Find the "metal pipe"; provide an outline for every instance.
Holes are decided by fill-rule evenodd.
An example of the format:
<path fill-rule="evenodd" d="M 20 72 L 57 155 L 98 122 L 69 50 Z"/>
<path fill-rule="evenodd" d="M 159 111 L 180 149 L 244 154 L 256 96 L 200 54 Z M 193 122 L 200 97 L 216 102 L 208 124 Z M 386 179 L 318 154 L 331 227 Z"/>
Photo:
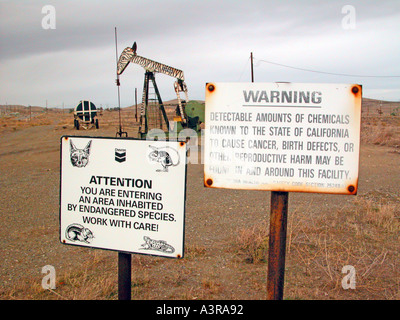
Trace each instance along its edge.
<path fill-rule="evenodd" d="M 253 54 L 251 51 L 251 82 L 254 82 L 254 77 L 253 62 Z"/>

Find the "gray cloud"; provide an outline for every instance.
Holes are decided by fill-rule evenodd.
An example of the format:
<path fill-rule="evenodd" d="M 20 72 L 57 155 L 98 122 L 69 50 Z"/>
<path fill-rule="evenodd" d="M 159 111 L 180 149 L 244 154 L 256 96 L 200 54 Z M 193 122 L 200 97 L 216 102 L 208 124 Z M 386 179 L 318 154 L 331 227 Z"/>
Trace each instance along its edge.
<path fill-rule="evenodd" d="M 351 78 L 304 72 L 265 63 L 259 60 L 275 61 L 279 63 L 328 72 L 373 75 L 400 75 L 398 31 L 400 27 L 400 3 L 396 1 L 352 1 L 356 14 L 356 30 L 344 30 L 342 26 L 343 14 L 341 10 L 348 1 L 216 1 L 39 1 L 0 1 L 0 81 L 4 84 L 0 90 L 0 103 L 42 104 L 47 99 L 57 106 L 64 102 L 72 106 L 86 95 L 98 98 L 101 104 L 110 104 L 116 101 L 114 27 L 118 27 L 118 46 L 119 52 L 137 40 L 139 54 L 184 70 L 192 99 L 204 99 L 204 84 L 208 81 L 249 81 L 249 54 L 254 51 L 256 81 L 337 82 L 356 82 L 364 84 L 365 93 L 377 98 L 400 99 L 400 78 Z M 121 77 L 124 105 L 131 104 L 133 87 L 142 88 L 143 72 L 138 66 L 130 66 Z M 44 5 L 53 5 L 56 10 L 56 30 L 45 30 L 40 26 L 44 15 L 41 11 Z M 173 98 L 171 78 L 159 75 L 160 87 L 166 99 Z"/>

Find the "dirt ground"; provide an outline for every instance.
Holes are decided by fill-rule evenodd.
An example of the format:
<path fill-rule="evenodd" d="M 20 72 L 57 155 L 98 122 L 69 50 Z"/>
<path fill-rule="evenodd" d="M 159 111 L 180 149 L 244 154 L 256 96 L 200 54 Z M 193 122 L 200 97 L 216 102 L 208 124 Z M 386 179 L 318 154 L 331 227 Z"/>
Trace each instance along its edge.
<path fill-rule="evenodd" d="M 1 205 L 0 226 L 0 299 L 117 299 L 117 252 L 64 245 L 59 242 L 59 222 L 60 136 L 69 135 L 115 136 L 116 126 L 100 126 L 99 130 L 77 131 L 72 128 L 72 119 L 70 115 L 50 118 L 42 124 L 6 130 L 0 133 L 0 201 Z M 266 299 L 267 263 L 250 263 L 241 252 L 238 239 L 243 230 L 264 225 L 268 228 L 270 192 L 215 189 L 208 189 L 203 186 L 203 166 L 199 164 L 189 164 L 187 170 L 187 184 L 185 234 L 185 258 L 180 260 L 138 255 L 132 255 L 132 299 Z M 294 193 L 289 194 L 289 218 L 294 213 L 306 212 L 309 217 L 319 217 L 336 212 L 346 215 L 344 208 L 357 208 L 356 198 L 383 197 L 400 201 L 400 154 L 392 148 L 363 143 L 361 147 L 358 196 L 349 196 Z M 330 270 L 328 265 L 316 278 L 304 271 L 304 262 L 293 250 L 287 252 L 287 264 L 285 278 L 285 299 L 400 299 L 400 279 L 398 271 L 392 272 L 391 295 L 380 295 L 369 286 L 361 286 L 354 290 L 341 289 L 340 282 L 344 275 L 336 269 L 336 277 L 329 277 Z M 42 269 L 46 265 L 53 265 L 57 273 L 57 289 L 50 291 L 41 289 Z M 397 270 L 400 266 L 399 255 L 395 253 L 400 237 L 397 232 L 394 238 L 392 259 L 378 260 L 381 265 L 388 263 L 387 267 Z M 370 265 L 374 265 L 375 257 L 371 254 Z M 74 278 L 81 283 L 74 283 Z M 387 255 L 392 254 L 388 248 Z"/>

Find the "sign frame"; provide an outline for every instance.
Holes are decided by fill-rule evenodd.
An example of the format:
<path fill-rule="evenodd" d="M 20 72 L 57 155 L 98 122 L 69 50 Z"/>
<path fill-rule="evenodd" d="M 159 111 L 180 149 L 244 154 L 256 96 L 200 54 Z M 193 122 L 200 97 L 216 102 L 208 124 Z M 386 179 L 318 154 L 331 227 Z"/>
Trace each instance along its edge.
<path fill-rule="evenodd" d="M 122 138 L 85 136 L 63 135 L 60 139 L 60 169 L 59 198 L 59 237 L 60 243 L 68 245 L 85 247 L 105 250 L 116 251 L 120 253 L 133 254 L 138 254 L 170 258 L 182 259 L 184 257 L 185 247 L 185 230 L 186 202 L 187 180 L 187 163 L 186 158 L 187 146 L 184 141 L 160 140 L 146 140 L 134 138 Z M 131 155 L 136 153 L 133 149 L 132 145 L 143 144 L 142 150 L 145 144 L 159 147 L 166 146 L 166 147 L 175 146 L 177 147 L 177 154 L 179 158 L 178 163 L 175 167 L 180 171 L 178 175 L 171 175 L 176 182 L 176 176 L 180 176 L 183 180 L 180 184 L 180 198 L 183 201 L 176 206 L 180 207 L 179 217 L 175 216 L 175 212 L 169 213 L 176 218 L 172 223 L 178 223 L 180 227 L 174 227 L 180 230 L 179 236 L 181 245 L 178 247 L 172 247 L 174 252 L 168 252 L 169 240 L 159 239 L 158 240 L 157 233 L 145 241 L 143 237 L 140 241 L 142 246 L 144 246 L 143 250 L 135 249 L 123 249 L 113 246 L 94 245 L 93 243 L 83 243 L 71 241 L 66 236 L 66 231 L 65 224 L 63 220 L 67 210 L 65 209 L 67 198 L 63 192 L 63 188 L 68 187 L 65 175 L 67 170 L 63 166 L 69 165 L 62 161 L 68 162 L 71 155 L 70 141 L 74 140 L 81 140 L 78 147 L 83 148 L 84 141 L 101 141 L 120 150 L 118 146 L 131 144 L 130 151 Z M 168 164 L 165 168 L 161 162 L 154 161 L 154 164 L 147 160 L 156 172 L 156 167 L 158 168 L 156 173 L 165 174 L 169 174 L 167 170 L 171 168 Z M 121 153 L 115 153 L 115 165 L 117 166 L 126 161 L 121 161 Z M 89 157 L 89 161 L 93 161 L 94 156 L 91 149 Z M 171 203 L 171 199 L 165 199 L 165 194 L 162 194 L 162 200 Z M 131 170 L 128 176 L 135 176 L 136 173 Z M 99 172 L 94 172 L 92 176 L 102 176 Z M 140 231 L 131 229 L 134 234 L 140 234 Z M 69 149 L 69 157 L 65 154 L 67 149 Z M 77 222 L 78 225 L 85 226 L 82 222 Z M 161 251 L 162 248 L 166 248 L 166 252 Z M 148 243 L 148 248 L 144 245 Z M 143 171 L 143 167 L 139 170 Z M 79 218 L 83 215 L 79 214 Z M 114 233 L 118 233 L 118 231 L 114 231 Z M 105 236 L 103 234 L 100 238 Z M 153 175 L 151 179 L 154 179 Z M 165 191 L 159 191 L 160 193 Z M 136 198 L 130 198 L 134 200 Z M 164 229 L 164 235 L 166 232 Z M 104 217 L 109 217 L 108 215 Z"/>
<path fill-rule="evenodd" d="M 283 82 L 265 83 L 215 82 L 206 84 L 206 105 L 204 171 L 204 186 L 214 188 L 220 188 L 290 192 L 301 192 L 354 195 L 358 193 L 361 116 L 362 86 L 357 84 L 315 83 L 297 83 Z M 240 129 L 256 124 L 256 114 L 276 115 L 289 115 L 290 120 L 280 120 L 275 129 L 287 129 L 287 137 L 262 136 L 252 132 L 248 135 Z M 283 172 L 285 168 L 296 171 L 300 168 L 308 168 L 314 179 L 304 176 L 299 178 L 296 174 L 279 179 L 279 174 L 274 173 L 268 177 L 265 169 L 265 177 L 262 176 L 267 164 L 275 161 L 265 160 L 265 156 L 275 156 L 285 158 L 272 169 Z M 280 150 L 283 139 L 305 141 L 300 152 L 306 152 L 308 164 L 304 167 L 300 161 L 293 165 L 289 162 L 289 156 L 296 155 L 298 149 Z M 326 122 L 315 126 L 316 130 L 303 118 L 297 116 L 305 115 L 320 116 L 330 110 L 326 117 L 343 116 L 341 128 L 326 128 Z M 327 134 L 345 133 L 340 142 L 329 142 L 330 152 L 323 152 L 322 148 L 328 145 L 318 134 L 318 130 Z M 247 143 L 252 139 L 263 138 L 265 143 L 269 143 L 267 151 L 261 148 L 251 150 Z M 262 172 L 259 177 L 239 174 L 234 166 L 248 168 L 256 168 Z M 331 162 L 328 167 L 321 165 L 315 170 L 318 152 L 330 159 Z M 299 103 L 301 90 L 308 90 L 308 105 Z M 251 155 L 263 156 L 263 163 L 259 160 L 242 160 L 238 155 L 245 157 L 254 151 Z M 317 138 L 304 138 L 305 129 L 314 130 Z M 343 168 L 331 165 L 337 159 L 345 159 Z M 343 154 L 346 143 L 354 148 L 351 153 Z M 258 127 L 272 125 L 265 120 L 258 123 Z M 320 176 L 336 174 L 339 178 L 320 178 Z M 304 135 L 293 137 L 295 128 Z M 320 147 L 321 151 L 309 149 L 309 145 Z M 289 93 L 294 95 L 292 101 L 288 101 Z M 285 132 L 279 131 L 276 135 L 280 134 L 284 136 Z M 287 104 L 282 104 L 284 97 Z M 331 141 L 330 137 L 324 140 Z"/>

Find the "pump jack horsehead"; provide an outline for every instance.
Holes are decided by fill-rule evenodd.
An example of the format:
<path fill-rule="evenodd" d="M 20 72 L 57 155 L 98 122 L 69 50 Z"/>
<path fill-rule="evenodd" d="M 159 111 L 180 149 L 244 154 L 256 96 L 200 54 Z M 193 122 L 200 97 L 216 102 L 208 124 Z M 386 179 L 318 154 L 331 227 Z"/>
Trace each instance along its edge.
<path fill-rule="evenodd" d="M 146 115 L 147 95 L 149 77 L 155 85 L 154 73 L 158 72 L 176 78 L 174 85 L 174 89 L 176 93 L 178 102 L 179 111 L 183 126 L 187 126 L 188 122 L 188 118 L 185 112 L 184 105 L 188 100 L 188 92 L 186 84 L 184 80 L 184 75 L 183 71 L 158 62 L 149 59 L 136 54 L 137 46 L 135 41 L 133 46 L 124 49 L 119 58 L 117 65 L 117 75 L 121 75 L 124 71 L 130 62 L 140 65 L 146 70 L 145 77 L 145 87 L 143 91 L 142 102 L 140 112 L 141 118 Z M 163 115 L 168 128 L 169 130 L 169 124 L 163 107 Z M 180 96 L 180 92 L 184 92 L 186 101 L 182 101 Z M 157 92 L 160 103 L 161 99 Z"/>

